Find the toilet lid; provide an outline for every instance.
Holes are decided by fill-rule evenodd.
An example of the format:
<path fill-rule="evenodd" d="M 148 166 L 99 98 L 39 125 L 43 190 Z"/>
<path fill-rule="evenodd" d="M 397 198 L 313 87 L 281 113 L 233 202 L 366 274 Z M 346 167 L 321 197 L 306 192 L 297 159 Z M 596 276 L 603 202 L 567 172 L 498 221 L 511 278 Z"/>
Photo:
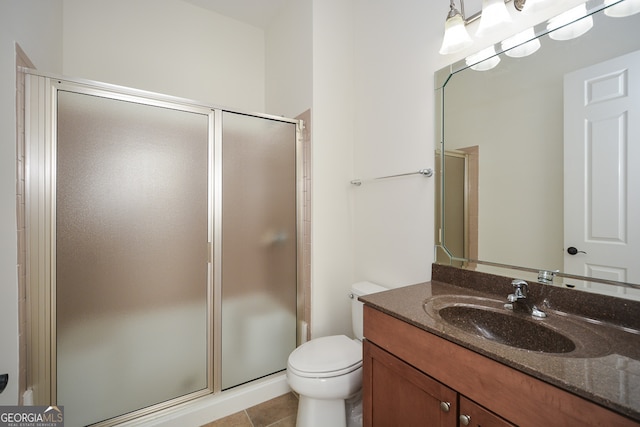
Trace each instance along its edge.
<path fill-rule="evenodd" d="M 333 376 L 350 372 L 358 368 L 362 365 L 362 346 L 360 342 L 351 339 L 344 335 L 324 337 L 313 339 L 301 345 L 290 354 L 288 361 L 288 366 L 302 376 L 310 375 L 317 376 Z"/>

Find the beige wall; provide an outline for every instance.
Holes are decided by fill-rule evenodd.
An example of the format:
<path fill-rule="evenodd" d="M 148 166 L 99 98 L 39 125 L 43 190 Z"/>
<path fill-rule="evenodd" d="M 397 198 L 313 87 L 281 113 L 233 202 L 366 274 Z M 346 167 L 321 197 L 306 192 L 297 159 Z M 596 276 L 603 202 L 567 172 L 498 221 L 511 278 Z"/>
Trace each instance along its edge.
<path fill-rule="evenodd" d="M 446 149 L 458 149 L 475 144 L 479 145 L 479 166 L 478 259 L 520 266 L 524 258 L 529 266 L 543 266 L 551 270 L 562 268 L 562 252 L 556 249 L 563 247 L 562 212 L 563 200 L 563 185 L 549 185 L 563 181 L 563 159 L 562 146 L 563 124 L 562 80 L 545 81 L 545 87 L 537 87 L 508 76 L 521 76 L 522 72 L 499 73 L 493 80 L 473 70 L 466 70 L 450 80 L 446 91 L 447 103 L 454 118 L 464 118 L 463 122 L 446 127 Z M 466 82 L 482 83 L 487 94 L 476 99 Z M 539 241 L 545 235 L 543 248 L 525 243 Z M 513 247 L 514 242 L 523 242 L 516 251 Z M 509 68 L 506 60 L 497 67 Z"/>

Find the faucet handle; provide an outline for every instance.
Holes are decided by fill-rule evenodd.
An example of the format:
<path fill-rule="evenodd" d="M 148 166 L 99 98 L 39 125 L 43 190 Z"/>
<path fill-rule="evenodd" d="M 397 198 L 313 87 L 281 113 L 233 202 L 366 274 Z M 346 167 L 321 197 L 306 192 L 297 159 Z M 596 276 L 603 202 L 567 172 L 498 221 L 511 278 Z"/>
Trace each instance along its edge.
<path fill-rule="evenodd" d="M 509 295 L 508 298 L 510 302 L 514 302 L 519 299 L 525 299 L 527 296 L 528 287 L 528 283 L 523 280 L 517 279 L 510 282 L 515 289 L 514 294 Z"/>
<path fill-rule="evenodd" d="M 521 286 L 528 287 L 528 283 L 525 281 L 520 279 L 516 279 L 511 282 L 512 286 L 517 287 Z"/>

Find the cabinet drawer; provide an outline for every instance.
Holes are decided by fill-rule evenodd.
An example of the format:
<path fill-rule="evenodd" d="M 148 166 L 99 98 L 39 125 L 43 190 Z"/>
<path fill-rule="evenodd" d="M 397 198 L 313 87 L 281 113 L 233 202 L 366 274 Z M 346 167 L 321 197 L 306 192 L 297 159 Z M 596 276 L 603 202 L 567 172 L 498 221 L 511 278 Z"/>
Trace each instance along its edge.
<path fill-rule="evenodd" d="M 459 396 L 459 425 L 466 427 L 515 427 L 515 425 L 507 421 L 465 397 L 466 396 Z"/>

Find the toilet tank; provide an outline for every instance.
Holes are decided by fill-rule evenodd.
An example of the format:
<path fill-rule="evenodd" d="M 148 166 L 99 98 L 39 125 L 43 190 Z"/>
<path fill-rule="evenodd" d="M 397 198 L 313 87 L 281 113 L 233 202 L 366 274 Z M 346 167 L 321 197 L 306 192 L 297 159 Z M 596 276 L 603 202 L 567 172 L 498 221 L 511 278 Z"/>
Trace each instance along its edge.
<path fill-rule="evenodd" d="M 363 303 L 357 300 L 359 296 L 361 296 L 375 293 L 387 290 L 387 288 L 381 286 L 367 281 L 354 283 L 351 287 L 351 292 L 350 296 L 352 299 L 351 303 L 352 321 L 353 336 L 359 340 L 363 340 Z"/>

